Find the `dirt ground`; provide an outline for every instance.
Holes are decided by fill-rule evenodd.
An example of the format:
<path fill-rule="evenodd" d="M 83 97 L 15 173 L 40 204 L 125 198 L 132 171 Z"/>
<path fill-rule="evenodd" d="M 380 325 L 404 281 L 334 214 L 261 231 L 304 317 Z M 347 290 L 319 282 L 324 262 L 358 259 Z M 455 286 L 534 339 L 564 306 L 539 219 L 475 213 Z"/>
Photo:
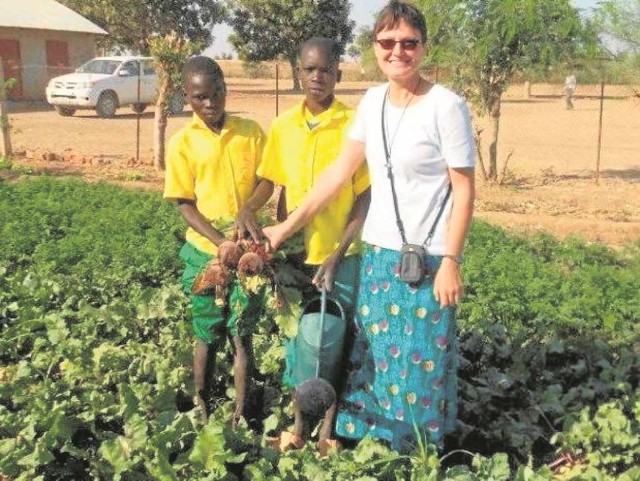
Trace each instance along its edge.
<path fill-rule="evenodd" d="M 509 158 L 505 181 L 502 185 L 485 184 L 478 173 L 477 217 L 521 234 L 546 231 L 561 239 L 573 235 L 618 247 L 640 239 L 640 99 L 634 98 L 626 88 L 607 86 L 605 90 L 600 157 L 600 180 L 596 183 L 600 110 L 599 86 L 579 86 L 574 111 L 565 110 L 560 85 L 533 85 L 530 98 L 526 98 L 523 87 L 518 85 L 508 91 L 503 102 L 498 156 L 500 171 L 505 158 Z M 162 189 L 162 174 L 152 168 L 153 108 L 146 111 L 139 119 L 139 153 L 137 157 L 137 116 L 127 108 L 120 109 L 115 119 L 99 119 L 93 111 L 80 111 L 70 118 L 59 117 L 47 104 L 13 104 L 9 116 L 17 165 L 25 165 L 38 172 L 79 175 L 89 180 L 106 180 L 120 182 L 133 188 Z M 254 119 L 266 130 L 276 111 L 275 81 L 229 78 L 227 108 L 231 113 Z M 347 104 L 355 106 L 369 83 L 344 83 L 339 85 L 338 95 Z M 302 98 L 290 92 L 290 80 L 283 80 L 277 100 L 280 113 Z M 481 142 L 484 159 L 488 159 L 487 150 L 491 128 L 487 118 L 475 117 L 474 122 L 482 131 Z M 167 134 L 171 134 L 187 121 L 191 114 L 188 110 L 183 114 L 170 119 Z"/>

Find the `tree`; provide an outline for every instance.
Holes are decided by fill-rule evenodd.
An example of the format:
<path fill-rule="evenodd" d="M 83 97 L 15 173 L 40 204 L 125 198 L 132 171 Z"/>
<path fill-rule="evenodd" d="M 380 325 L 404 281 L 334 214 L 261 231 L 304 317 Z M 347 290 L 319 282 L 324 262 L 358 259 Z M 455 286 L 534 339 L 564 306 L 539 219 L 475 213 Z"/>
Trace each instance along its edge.
<path fill-rule="evenodd" d="M 421 0 L 419 3 L 425 13 L 429 29 L 430 47 L 426 62 L 439 66 L 451 75 L 454 88 L 460 92 L 473 104 L 480 115 L 489 114 L 493 121 L 493 131 L 489 151 L 489 167 L 488 172 L 480 158 L 485 179 L 494 181 L 498 179 L 497 161 L 501 98 L 516 74 L 532 66 L 543 68 L 558 62 L 566 62 L 584 53 L 588 40 L 578 10 L 571 6 L 570 0 Z"/>
<path fill-rule="evenodd" d="M 372 43 L 373 31 L 370 26 L 361 26 L 358 30 L 358 32 L 352 44 L 347 48 L 347 54 L 356 59 L 361 59 L 367 52 L 372 51 Z"/>
<path fill-rule="evenodd" d="M 214 24 L 221 22 L 224 18 L 224 9 L 220 0 L 94 0 L 59 0 L 64 4 L 91 20 L 110 33 L 104 40 L 104 47 L 116 51 L 128 50 L 145 55 L 152 55 L 160 77 L 160 83 L 154 120 L 154 163 L 157 169 L 164 169 L 164 151 L 167 116 L 167 102 L 174 96 L 180 94 L 179 83 L 179 71 L 185 60 L 196 51 L 192 47 L 196 45 L 203 49 L 212 42 L 211 32 Z"/>
<path fill-rule="evenodd" d="M 602 3 L 597 16 L 604 33 L 622 43 L 625 48 L 636 55 L 640 55 L 640 0 L 607 0 Z"/>
<path fill-rule="evenodd" d="M 231 25 L 234 31 L 229 39 L 242 60 L 251 62 L 273 60 L 283 56 L 291 65 L 294 90 L 301 90 L 297 75 L 298 53 L 301 44 L 310 37 L 321 36 L 332 38 L 339 42 L 343 53 L 345 45 L 352 40 L 352 32 L 356 22 L 349 20 L 350 4 L 349 0 L 234 0 L 229 3 Z"/>
<path fill-rule="evenodd" d="M 359 61 L 363 78 L 369 80 L 384 80 L 384 77 L 378 67 L 377 59 L 373 47 L 373 28 L 369 26 L 362 26 L 359 29 L 353 44 L 357 47 L 361 54 Z"/>
<path fill-rule="evenodd" d="M 155 37 L 150 39 L 149 46 L 160 81 L 154 119 L 154 165 L 157 170 L 165 170 L 165 143 L 168 112 L 169 108 L 168 101 L 174 95 L 181 95 L 182 73 L 183 68 L 187 60 L 193 55 L 202 49 L 201 45 L 188 41 L 173 32 L 163 37 Z"/>
<path fill-rule="evenodd" d="M 362 53 L 359 47 L 355 44 L 350 44 L 347 48 L 346 52 L 348 56 L 354 59 L 359 60 L 362 55 Z"/>
<path fill-rule="evenodd" d="M 0 155 L 4 157 L 9 157 L 13 154 L 10 133 L 10 126 L 7 114 L 7 110 L 5 102 L 8 90 L 14 86 L 17 81 L 13 78 L 5 80 L 4 75 L 4 67 L 2 58 L 0 55 L 0 138 Z"/>
<path fill-rule="evenodd" d="M 119 52 L 128 50 L 144 55 L 150 54 L 150 39 L 156 36 L 164 37 L 173 33 L 192 42 L 197 42 L 207 46 L 212 42 L 211 33 L 214 25 L 224 20 L 224 10 L 221 0 L 91 0 L 59 0 L 60 2 L 79 13 L 106 30 L 110 35 L 103 37 L 101 46 L 106 50 Z"/>
<path fill-rule="evenodd" d="M 596 13 L 596 21 L 601 31 L 608 38 L 616 41 L 616 56 L 625 77 L 632 83 L 637 84 L 640 80 L 640 0 L 605 0 Z M 640 98 L 640 87 L 632 87 L 634 94 Z"/>

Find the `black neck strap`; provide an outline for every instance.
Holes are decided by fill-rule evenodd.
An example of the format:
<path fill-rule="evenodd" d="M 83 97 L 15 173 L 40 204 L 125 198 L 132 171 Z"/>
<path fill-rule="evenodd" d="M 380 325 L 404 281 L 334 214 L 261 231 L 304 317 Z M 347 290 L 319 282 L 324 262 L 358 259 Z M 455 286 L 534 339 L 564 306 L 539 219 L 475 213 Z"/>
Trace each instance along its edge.
<path fill-rule="evenodd" d="M 403 244 L 407 244 L 406 236 L 402 220 L 401 220 L 395 187 L 394 176 L 392 171 L 390 151 L 389 151 L 385 118 L 386 116 L 386 105 L 388 94 L 388 88 L 386 93 L 385 93 L 382 106 L 381 124 L 384 149 L 385 153 L 387 173 L 390 183 L 397 225 Z M 423 245 L 427 247 L 429 246 L 445 207 L 451 193 L 451 183 L 449 182 L 445 196 L 432 226 L 428 233 Z"/>

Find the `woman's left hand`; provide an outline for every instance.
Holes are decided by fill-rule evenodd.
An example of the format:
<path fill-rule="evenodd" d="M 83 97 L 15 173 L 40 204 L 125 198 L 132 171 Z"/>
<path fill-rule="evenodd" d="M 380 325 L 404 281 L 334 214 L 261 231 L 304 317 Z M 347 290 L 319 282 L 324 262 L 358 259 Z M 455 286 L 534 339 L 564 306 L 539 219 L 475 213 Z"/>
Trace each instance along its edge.
<path fill-rule="evenodd" d="M 464 287 L 460 273 L 460 267 L 455 261 L 449 258 L 444 257 L 434 280 L 434 294 L 436 301 L 440 303 L 441 308 L 452 306 L 459 303 L 462 299 L 464 295 Z"/>

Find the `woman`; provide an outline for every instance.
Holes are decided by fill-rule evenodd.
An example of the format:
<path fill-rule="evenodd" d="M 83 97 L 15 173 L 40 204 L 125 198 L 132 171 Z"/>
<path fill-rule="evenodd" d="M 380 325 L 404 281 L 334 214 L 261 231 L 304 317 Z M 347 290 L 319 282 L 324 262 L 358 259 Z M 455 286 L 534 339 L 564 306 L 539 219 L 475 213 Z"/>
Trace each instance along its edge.
<path fill-rule="evenodd" d="M 298 230 L 336 194 L 366 159 L 370 172 L 372 187 L 371 201 L 362 236 L 366 244 L 360 276 L 360 290 L 356 320 L 356 337 L 350 359 L 347 385 L 341 400 L 336 427 L 337 435 L 358 440 L 368 435 L 389 441 L 394 449 L 405 452 L 416 445 L 416 433 L 441 446 L 444 435 L 454 430 L 456 415 L 456 349 L 454 307 L 463 297 L 463 283 L 460 275 L 463 247 L 473 213 L 475 151 L 468 110 L 464 101 L 452 92 L 421 77 L 419 67 L 426 50 L 426 26 L 423 14 L 408 2 L 392 1 L 379 12 L 374 31 L 374 50 L 379 66 L 388 80 L 387 84 L 369 89 L 360 103 L 349 138 L 337 160 L 327 170 L 299 208 L 283 223 L 263 230 L 274 247 Z M 431 233 L 425 263 L 435 272 L 418 285 L 405 283 L 399 276 L 403 244 L 422 244 Z"/>

